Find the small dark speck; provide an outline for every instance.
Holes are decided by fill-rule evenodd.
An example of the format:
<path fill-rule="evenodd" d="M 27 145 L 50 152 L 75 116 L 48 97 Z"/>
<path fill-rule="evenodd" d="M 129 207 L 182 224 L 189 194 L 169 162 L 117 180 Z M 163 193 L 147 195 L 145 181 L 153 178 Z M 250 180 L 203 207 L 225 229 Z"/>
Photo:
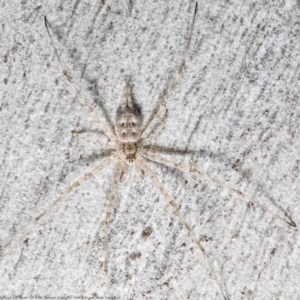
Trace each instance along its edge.
<path fill-rule="evenodd" d="M 4 60 L 4 63 L 7 63 L 8 59 L 7 55 L 5 55 L 4 58 L 3 62 Z"/>
<path fill-rule="evenodd" d="M 24 243 L 28 246 L 29 239 L 28 238 L 24 240 Z"/>
<path fill-rule="evenodd" d="M 50 63 L 47 63 L 46 65 L 49 70 L 50 67 Z"/>
<path fill-rule="evenodd" d="M 239 159 L 234 163 L 233 168 L 234 169 L 236 170 L 238 168 L 240 160 Z"/>
<path fill-rule="evenodd" d="M 145 240 L 151 235 L 153 231 L 151 227 L 147 227 L 147 228 L 143 230 L 142 234 L 142 238 Z"/>
<path fill-rule="evenodd" d="M 271 251 L 271 255 L 274 255 L 276 251 L 276 248 L 275 248 Z"/>
<path fill-rule="evenodd" d="M 185 184 L 189 183 L 188 182 L 188 180 L 185 180 Z"/>
<path fill-rule="evenodd" d="M 6 85 L 8 81 L 7 80 L 5 77 L 4 82 L 5 86 Z"/>
<path fill-rule="evenodd" d="M 58 85 L 58 79 L 56 79 L 55 82 L 56 85 Z"/>
<path fill-rule="evenodd" d="M 200 240 L 200 242 L 208 242 L 213 240 L 212 237 L 203 236 Z"/>
<path fill-rule="evenodd" d="M 130 256 L 131 260 L 135 260 L 141 257 L 141 253 L 139 252 L 137 253 L 132 253 Z"/>
<path fill-rule="evenodd" d="M 45 108 L 45 112 L 47 113 L 49 109 L 50 103 L 51 102 L 48 102 Z"/>
<path fill-rule="evenodd" d="M 27 77 L 26 76 L 26 72 L 23 73 L 23 78 Z"/>

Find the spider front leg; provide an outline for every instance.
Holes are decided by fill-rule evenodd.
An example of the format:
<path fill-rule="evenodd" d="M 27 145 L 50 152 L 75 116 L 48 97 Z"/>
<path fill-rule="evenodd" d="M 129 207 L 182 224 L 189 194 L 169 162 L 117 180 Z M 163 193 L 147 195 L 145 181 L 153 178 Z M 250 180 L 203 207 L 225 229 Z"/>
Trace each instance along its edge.
<path fill-rule="evenodd" d="M 194 241 L 197 245 L 200 250 L 203 254 L 205 259 L 209 265 L 211 271 L 214 279 L 217 284 L 219 289 L 221 292 L 223 296 L 224 300 L 228 299 L 225 295 L 224 291 L 216 275 L 216 272 L 214 267 L 211 261 L 204 248 L 201 244 L 188 224 L 183 215 L 179 209 L 177 205 L 172 198 L 166 191 L 154 173 L 149 166 L 149 165 L 145 159 L 140 159 L 140 164 L 142 168 L 145 172 L 150 178 L 160 191 L 165 198 L 172 206 L 175 210 L 176 213 Z"/>
<path fill-rule="evenodd" d="M 66 197 L 69 193 L 82 184 L 91 178 L 104 168 L 106 167 L 116 159 L 116 158 L 115 154 L 112 154 L 93 170 L 80 179 L 70 186 L 67 189 L 60 197 L 51 204 L 38 216 L 28 225 L 27 226 L 20 237 L 11 245 L 6 253 L 2 256 L 1 261 L 7 256 L 24 237 L 27 233 L 31 231 L 31 230 L 39 220 L 43 218 L 50 210 Z"/>
<path fill-rule="evenodd" d="M 68 82 L 74 90 L 79 98 L 80 98 L 82 102 L 87 109 L 89 113 L 95 120 L 100 126 L 109 139 L 113 140 L 111 141 L 116 141 L 117 139 L 110 128 L 104 124 L 104 123 L 96 114 L 92 108 L 88 103 L 77 87 L 73 82 L 71 78 L 63 64 L 59 55 L 56 47 L 54 43 L 48 27 L 48 22 L 46 16 L 44 17 L 45 25 L 50 41 L 53 48 L 56 56 L 58 60 L 60 66 L 62 70 L 63 74 L 66 78 Z"/>
<path fill-rule="evenodd" d="M 156 141 L 160 136 L 164 130 L 166 125 L 166 121 L 168 116 L 168 109 L 167 111 L 166 109 L 165 114 L 163 118 L 163 124 L 157 133 L 157 134 L 152 137 L 153 138 L 148 138 L 143 142 L 144 146 L 150 146 L 150 148 L 151 150 L 153 146 Z"/>
<path fill-rule="evenodd" d="M 141 136 L 142 139 L 146 139 L 156 124 L 159 118 L 163 112 L 166 108 L 167 102 L 171 93 L 171 92 L 178 81 L 182 73 L 182 71 L 186 63 L 186 62 L 188 55 L 190 43 L 194 27 L 195 20 L 197 11 L 197 3 L 196 1 L 195 6 L 194 13 L 191 28 L 189 37 L 186 51 L 183 60 L 175 77 L 162 102 L 153 118 L 147 126 L 143 132 Z"/>
<path fill-rule="evenodd" d="M 168 166 L 178 169 L 184 172 L 187 172 L 196 174 L 201 176 L 237 194 L 254 203 L 260 207 L 264 210 L 268 212 L 278 219 L 279 219 L 285 222 L 289 225 L 295 227 L 297 227 L 295 223 L 291 218 L 286 215 L 282 216 L 274 212 L 265 206 L 261 204 L 244 193 L 230 186 L 225 184 L 218 180 L 214 178 L 213 178 L 204 172 L 188 166 L 176 163 L 163 157 L 157 153 L 145 150 L 143 153 L 143 157 L 147 158 L 148 159 L 162 164 Z"/>
<path fill-rule="evenodd" d="M 113 181 L 112 189 L 111 193 L 108 207 L 105 220 L 105 275 L 107 288 L 109 296 L 110 297 L 111 297 L 110 290 L 110 282 L 108 272 L 108 264 L 109 260 L 108 253 L 108 245 L 109 225 L 110 219 L 113 209 L 116 196 L 116 194 L 122 171 L 122 163 L 118 161 L 116 168 Z"/>

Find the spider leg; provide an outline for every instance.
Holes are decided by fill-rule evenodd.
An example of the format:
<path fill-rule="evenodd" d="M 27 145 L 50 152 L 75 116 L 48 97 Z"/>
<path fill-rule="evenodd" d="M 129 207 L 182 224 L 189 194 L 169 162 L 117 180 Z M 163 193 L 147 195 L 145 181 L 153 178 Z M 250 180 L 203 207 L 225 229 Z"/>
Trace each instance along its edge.
<path fill-rule="evenodd" d="M 163 125 L 162 126 L 155 136 L 150 139 L 146 139 L 144 142 L 144 146 L 150 145 L 151 146 L 150 148 L 151 150 L 153 145 L 160 136 L 161 134 L 164 130 L 166 125 L 166 121 L 168 116 L 168 110 L 166 110 L 165 113 L 163 121 Z"/>
<path fill-rule="evenodd" d="M 109 226 L 110 218 L 112 213 L 117 191 L 118 183 L 119 183 L 122 170 L 122 163 L 118 161 L 115 172 L 113 182 L 112 189 L 111 193 L 108 207 L 105 220 L 105 275 L 107 288 L 109 296 L 110 297 L 111 297 L 110 290 L 110 283 L 108 273 L 108 261 L 109 263 L 108 254 L 108 244 Z"/>
<path fill-rule="evenodd" d="M 104 124 L 102 120 L 98 117 L 92 108 L 88 103 L 77 87 L 73 82 L 71 77 L 68 73 L 61 60 L 56 47 L 54 44 L 53 40 L 48 27 L 48 22 L 45 15 L 44 19 L 45 21 L 45 26 L 47 30 L 50 40 L 52 46 L 54 50 L 56 56 L 58 60 L 64 76 L 68 79 L 67 80 L 76 93 L 78 97 L 82 100 L 82 102 L 87 109 L 89 113 L 96 121 L 100 126 L 104 132 L 111 140 L 116 141 L 117 139 L 109 127 Z"/>
<path fill-rule="evenodd" d="M 77 132 L 73 131 L 72 134 L 80 139 L 99 147 L 103 149 L 107 149 L 116 150 L 116 144 L 110 142 L 108 143 L 104 143 L 96 141 L 95 141 L 88 139 L 85 138 L 80 136 L 81 135 Z"/>
<path fill-rule="evenodd" d="M 107 158 L 98 166 L 95 169 L 88 173 L 83 177 L 67 188 L 67 190 L 57 199 L 51 204 L 25 228 L 22 234 L 10 247 L 6 253 L 2 256 L 1 260 L 3 260 L 15 247 L 24 237 L 27 233 L 31 231 L 31 230 L 39 220 L 43 217 L 55 206 L 68 195 L 71 191 L 85 182 L 92 177 L 101 170 L 106 167 L 113 161 L 116 159 L 115 155 L 111 155 Z"/>
<path fill-rule="evenodd" d="M 291 218 L 286 215 L 285 216 L 281 216 L 278 214 L 274 212 L 265 206 L 261 204 L 244 193 L 230 186 L 225 184 L 203 172 L 189 166 L 179 164 L 167 159 L 163 157 L 157 153 L 155 153 L 145 150 L 142 155 L 146 158 L 153 161 L 175 168 L 176 168 L 184 172 L 194 173 L 203 177 L 223 187 L 224 188 L 231 190 L 230 191 L 235 193 L 254 203 L 260 207 L 264 210 L 268 212 L 278 219 L 279 219 L 285 222 L 289 225 L 295 227 L 297 227 L 295 223 Z"/>
<path fill-rule="evenodd" d="M 189 226 L 183 215 L 179 209 L 177 205 L 171 197 L 166 191 L 154 173 L 149 166 L 149 165 L 146 160 L 142 159 L 140 159 L 140 163 L 142 167 L 146 174 L 150 177 L 153 182 L 163 195 L 167 201 L 171 204 L 181 221 L 188 231 L 190 235 L 202 253 L 203 253 L 204 257 L 209 265 L 210 269 L 219 289 L 221 292 L 225 300 L 227 299 L 224 292 L 222 287 L 216 275 L 216 272 L 214 267 L 211 261 L 204 248 L 196 237 L 194 233 L 190 227 Z"/>
<path fill-rule="evenodd" d="M 144 179 L 144 175 L 141 167 L 140 159 L 138 159 L 137 161 L 136 159 L 135 166 L 135 170 L 137 173 L 140 179 L 142 180 Z"/>
<path fill-rule="evenodd" d="M 151 121 L 150 122 L 145 129 L 142 134 L 141 137 L 143 139 L 147 138 L 149 134 L 152 130 L 159 118 L 162 113 L 166 108 L 167 102 L 171 93 L 171 92 L 179 79 L 186 62 L 188 55 L 189 48 L 194 26 L 197 10 L 197 3 L 196 1 L 195 6 L 194 13 L 191 28 L 190 34 L 189 36 L 187 48 L 182 62 L 178 71 L 176 75 L 161 104 L 158 110 Z"/>
<path fill-rule="evenodd" d="M 122 182 L 126 180 L 129 172 L 129 167 L 127 163 L 123 162 L 122 165 L 123 169 L 122 167 L 122 172 L 120 180 Z"/>

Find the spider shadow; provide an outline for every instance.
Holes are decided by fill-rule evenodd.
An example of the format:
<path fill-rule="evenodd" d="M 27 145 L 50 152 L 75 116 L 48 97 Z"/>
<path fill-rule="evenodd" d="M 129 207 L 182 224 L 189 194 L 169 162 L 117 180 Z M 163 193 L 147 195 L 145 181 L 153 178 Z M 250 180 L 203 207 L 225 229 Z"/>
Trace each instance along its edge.
<path fill-rule="evenodd" d="M 265 198 L 275 207 L 290 220 L 289 226 L 296 227 L 296 224 L 291 217 L 283 207 L 266 191 L 264 186 L 260 181 L 254 180 L 253 175 L 253 169 L 246 169 L 239 165 L 239 160 L 234 158 L 230 158 L 224 153 L 215 153 L 211 151 L 207 151 L 203 149 L 199 150 L 192 150 L 174 149 L 166 147 L 160 146 L 153 146 L 152 149 L 155 152 L 163 153 L 167 154 L 184 155 L 189 154 L 193 157 L 194 155 L 197 158 L 207 159 L 208 157 L 212 160 L 212 164 L 215 165 L 214 161 L 219 164 L 232 166 L 229 168 L 240 174 L 243 179 L 247 179 L 247 181 L 253 183 L 255 190 L 253 196 L 250 197 L 256 200 L 256 194 L 261 194 Z M 254 202 L 245 199 L 245 203 L 252 203 L 256 205 Z M 258 197 L 257 202 L 262 203 Z M 178 172 L 183 173 L 179 169 Z M 173 168 L 165 166 L 167 168 Z M 244 198 L 243 196 L 240 197 Z"/>
<path fill-rule="evenodd" d="M 96 78 L 91 78 L 88 74 L 84 74 L 84 69 L 82 72 L 81 78 L 88 82 L 90 92 L 91 92 L 94 101 L 99 108 L 108 124 L 108 125 L 113 132 L 114 132 L 114 127 L 113 123 L 110 118 L 107 110 L 104 105 L 104 102 L 100 94 L 99 93 L 100 88 L 99 86 Z"/>
<path fill-rule="evenodd" d="M 62 170 L 59 176 L 59 182 L 66 182 L 66 178 L 69 174 L 70 173 L 75 171 L 70 170 L 72 166 L 76 165 L 75 168 L 80 167 L 88 167 L 92 168 L 93 167 L 89 165 L 96 161 L 100 161 L 109 156 L 109 151 L 105 150 L 101 150 L 101 151 L 102 152 L 98 153 L 93 152 L 92 154 L 82 157 L 81 155 L 79 159 L 69 159 L 68 162 Z"/>
<path fill-rule="evenodd" d="M 104 101 L 102 101 L 101 96 L 98 91 L 100 90 L 97 78 L 93 78 L 86 74 L 85 75 L 85 71 L 87 66 L 87 62 L 81 64 L 82 58 L 82 52 L 78 51 L 77 48 L 72 48 L 71 45 L 66 43 L 66 37 L 69 35 L 61 35 L 60 31 L 58 26 L 53 26 L 48 21 L 48 25 L 51 29 L 53 35 L 55 36 L 59 43 L 64 45 L 63 52 L 67 53 L 69 58 L 72 60 L 72 63 L 75 70 L 81 70 L 80 78 L 85 80 L 88 84 L 88 89 L 92 95 L 92 99 L 100 109 L 100 110 L 104 117 L 107 121 L 110 128 L 113 129 L 114 127 L 107 110 L 104 105 Z M 87 100 L 88 102 L 92 102 L 91 100 Z M 65 64 L 63 60 L 63 66 Z M 74 83 L 76 86 L 78 84 Z"/>

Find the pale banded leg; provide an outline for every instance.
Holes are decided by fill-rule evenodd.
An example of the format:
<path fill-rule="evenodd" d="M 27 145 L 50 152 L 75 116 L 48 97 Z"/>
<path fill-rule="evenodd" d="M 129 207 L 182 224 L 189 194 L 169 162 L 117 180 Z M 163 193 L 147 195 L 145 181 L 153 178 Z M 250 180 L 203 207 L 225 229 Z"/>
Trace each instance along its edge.
<path fill-rule="evenodd" d="M 219 289 L 221 292 L 225 300 L 227 299 L 224 292 L 222 287 L 216 275 L 216 272 L 214 267 L 204 248 L 196 237 L 194 233 L 189 226 L 186 221 L 184 217 L 179 209 L 177 205 L 171 197 L 165 190 L 161 183 L 159 181 L 154 173 L 151 169 L 146 161 L 141 159 L 140 163 L 142 167 L 145 172 L 151 179 L 166 199 L 172 206 L 189 233 L 192 238 L 197 245 L 201 252 L 203 253 L 204 257 L 209 265 L 210 269 Z"/>
<path fill-rule="evenodd" d="M 35 225 L 39 220 L 43 217 L 55 206 L 68 195 L 71 191 L 85 182 L 92 177 L 101 170 L 106 167 L 115 160 L 115 155 L 110 155 L 109 157 L 105 159 L 102 163 L 93 170 L 77 181 L 69 187 L 68 188 L 60 197 L 51 204 L 37 217 L 28 225 L 27 226 L 20 237 L 12 244 L 6 253 L 2 256 L 1 260 L 11 252 L 15 247 L 24 237 Z"/>
<path fill-rule="evenodd" d="M 144 175 L 141 167 L 140 160 L 139 158 L 137 161 L 136 159 L 135 166 L 135 170 L 137 173 L 140 179 L 142 180 L 144 179 Z"/>
<path fill-rule="evenodd" d="M 143 157 L 156 162 L 175 168 L 176 168 L 184 172 L 194 173 L 199 175 L 214 182 L 219 185 L 237 194 L 254 203 L 260 207 L 264 210 L 271 214 L 278 219 L 279 219 L 285 222 L 289 225 L 295 227 L 296 227 L 296 225 L 294 221 L 289 217 L 285 215 L 286 216 L 281 216 L 274 212 L 242 192 L 234 188 L 223 183 L 216 179 L 211 177 L 207 174 L 199 170 L 193 168 L 189 166 L 182 165 L 174 162 L 163 157 L 157 153 L 155 153 L 148 151 L 144 151 L 143 153 Z"/>
<path fill-rule="evenodd" d="M 112 213 L 117 191 L 118 183 L 119 183 L 122 170 L 122 163 L 118 161 L 115 172 L 113 182 L 109 203 L 106 215 L 105 224 L 105 275 L 107 288 L 109 296 L 110 297 L 111 297 L 110 290 L 110 282 L 108 274 L 108 261 L 109 263 L 108 254 L 108 244 L 109 226 L 110 218 Z"/>
<path fill-rule="evenodd" d="M 197 3 L 196 1 L 195 8 L 191 27 L 190 36 L 189 36 L 187 48 L 182 62 L 178 71 L 171 85 L 158 110 L 151 121 L 150 122 L 145 129 L 142 134 L 141 137 L 143 139 L 147 138 L 149 134 L 155 125 L 161 114 L 165 109 L 167 104 L 168 99 L 173 89 L 180 77 L 183 69 L 185 65 L 188 55 L 189 48 L 194 26 L 197 10 Z"/>
<path fill-rule="evenodd" d="M 72 134 L 80 139 L 92 144 L 103 149 L 108 149 L 115 150 L 117 149 L 117 145 L 113 142 L 104 143 L 96 141 L 91 140 L 83 137 L 78 133 L 74 131 L 72 131 Z"/>
<path fill-rule="evenodd" d="M 132 103 L 131 92 L 130 87 L 127 83 L 124 90 L 124 97 L 123 108 L 130 107 L 128 108 L 132 108 L 133 107 Z"/>
<path fill-rule="evenodd" d="M 163 124 L 155 136 L 151 139 L 146 139 L 144 142 L 144 146 L 150 145 L 151 146 L 150 148 L 151 150 L 153 145 L 160 136 L 164 130 L 166 125 L 166 121 L 168 116 L 168 110 L 166 110 L 165 113 L 163 121 Z"/>
<path fill-rule="evenodd" d="M 127 163 L 123 162 L 122 163 L 122 172 L 120 180 L 122 182 L 126 180 L 129 172 L 129 165 Z"/>
<path fill-rule="evenodd" d="M 77 95 L 81 100 L 84 105 L 87 109 L 89 113 L 96 121 L 100 126 L 104 132 L 111 140 L 116 141 L 117 139 L 109 127 L 104 124 L 102 120 L 98 117 L 81 93 L 77 87 L 73 82 L 70 75 L 68 73 L 61 60 L 56 47 L 55 46 L 51 35 L 48 26 L 48 22 L 45 15 L 44 19 L 46 28 L 51 42 L 51 44 L 54 49 L 55 54 L 58 60 L 64 76 L 66 77 L 69 83 L 76 93 Z"/>

